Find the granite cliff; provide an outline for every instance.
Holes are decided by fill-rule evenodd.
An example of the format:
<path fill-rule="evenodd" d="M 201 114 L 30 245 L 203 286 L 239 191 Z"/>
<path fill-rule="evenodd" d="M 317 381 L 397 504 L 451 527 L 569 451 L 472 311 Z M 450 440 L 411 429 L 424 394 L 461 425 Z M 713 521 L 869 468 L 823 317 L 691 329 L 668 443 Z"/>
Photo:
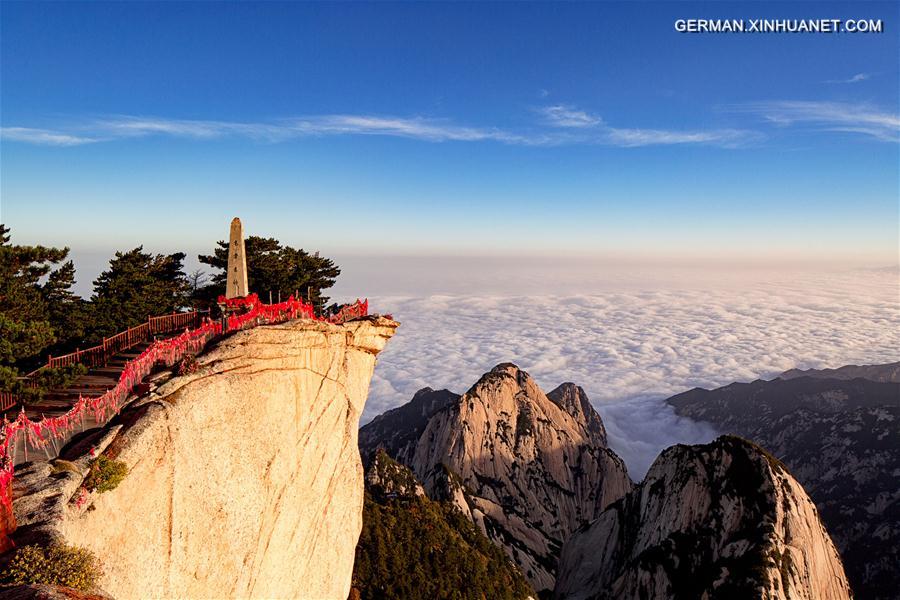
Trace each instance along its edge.
<path fill-rule="evenodd" d="M 554 597 L 567 600 L 610 599 L 676 600 L 753 598 L 763 600 L 844 600 L 852 597 L 838 553 L 818 517 L 817 510 L 800 485 L 779 461 L 757 446 L 740 438 L 725 436 L 708 445 L 670 447 L 657 458 L 643 482 L 635 490 L 603 511 L 598 519 L 572 536 L 563 549 Z"/>
<path fill-rule="evenodd" d="M 820 371 L 789 371 L 776 380 L 733 384 L 713 390 L 694 389 L 668 399 L 678 414 L 713 423 L 719 431 L 735 433 L 760 444 L 784 462 L 816 503 L 822 518 L 839 550 L 856 597 L 863 600 L 894 600 L 900 587 L 900 415 L 900 383 L 896 382 L 898 363 L 883 365 L 851 366 Z"/>
<path fill-rule="evenodd" d="M 503 548 L 537 591 L 553 588 L 560 547 L 570 534 L 633 488 L 624 464 L 607 446 L 602 422 L 579 387 L 567 383 L 546 395 L 528 374 L 512 364 L 501 364 L 487 373 L 462 396 L 442 391 L 437 399 L 431 390 L 422 390 L 408 405 L 390 412 L 361 429 L 362 453 L 369 456 L 379 447 L 394 453 L 394 457 L 410 466 L 431 498 L 451 502 L 496 544 Z"/>
<path fill-rule="evenodd" d="M 14 539 L 18 545 L 61 541 L 90 549 L 102 560 L 105 572 L 101 587 L 113 597 L 246 598 L 346 598 L 350 588 L 355 546 L 362 526 L 363 474 L 357 444 L 358 423 L 377 356 L 396 329 L 397 322 L 373 316 L 339 326 L 304 320 L 239 332 L 198 358 L 200 369 L 191 375 L 158 378 L 149 394 L 134 401 L 103 430 L 90 433 L 63 453 L 66 461 L 35 462 L 18 474 L 14 490 L 14 508 L 19 527 Z M 115 490 L 78 499 L 90 455 L 99 453 L 126 463 L 128 474 Z"/>

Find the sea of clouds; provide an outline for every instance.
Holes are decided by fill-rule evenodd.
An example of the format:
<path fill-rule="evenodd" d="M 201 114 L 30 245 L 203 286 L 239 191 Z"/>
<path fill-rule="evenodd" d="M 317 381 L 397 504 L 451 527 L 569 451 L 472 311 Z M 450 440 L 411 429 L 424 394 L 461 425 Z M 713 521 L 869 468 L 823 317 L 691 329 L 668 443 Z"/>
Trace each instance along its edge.
<path fill-rule="evenodd" d="M 402 325 L 379 359 L 362 423 L 409 400 L 420 387 L 447 388 L 461 394 L 496 363 L 513 362 L 529 372 L 546 391 L 567 380 L 584 387 L 607 426 L 612 447 L 627 463 L 632 477 L 639 480 L 661 450 L 672 444 L 710 441 L 717 433 L 707 425 L 676 416 L 663 399 L 696 386 L 709 387 L 776 376 L 789 368 L 835 367 L 847 364 L 890 362 L 900 359 L 900 308 L 897 269 L 854 270 L 836 273 L 702 272 L 701 278 L 668 270 L 660 276 L 584 278 L 560 277 L 556 286 L 551 278 L 527 294 L 513 294 L 520 282 L 472 287 L 472 293 L 436 293 L 425 295 L 381 295 L 370 298 L 374 310 L 392 314 Z M 578 282 L 591 293 L 574 293 L 568 281 Z M 558 288 L 561 294 L 532 292 Z M 485 282 L 498 280 L 484 275 Z"/>

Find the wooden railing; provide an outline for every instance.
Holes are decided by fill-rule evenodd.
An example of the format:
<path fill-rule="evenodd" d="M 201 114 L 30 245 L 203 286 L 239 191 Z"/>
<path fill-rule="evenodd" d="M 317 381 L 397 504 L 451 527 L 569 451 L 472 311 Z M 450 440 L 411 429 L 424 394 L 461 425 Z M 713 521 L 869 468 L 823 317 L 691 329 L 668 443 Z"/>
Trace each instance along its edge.
<path fill-rule="evenodd" d="M 200 318 L 201 312 L 205 314 L 208 310 L 198 312 L 178 313 L 148 318 L 148 325 L 152 335 L 171 332 L 188 327 L 196 326 Z"/>
<path fill-rule="evenodd" d="M 167 315 L 148 318 L 146 322 L 104 339 L 101 344 L 85 349 L 78 349 L 74 352 L 57 357 L 49 356 L 46 364 L 18 379 L 24 386 L 34 388 L 39 386 L 36 377 L 40 371 L 46 368 L 55 368 L 81 364 L 91 368 L 105 366 L 111 357 L 143 342 L 150 341 L 154 336 L 174 333 L 184 329 L 197 326 L 209 311 L 178 312 Z M 21 401 L 18 395 L 12 392 L 0 391 L 0 412 L 8 411 Z"/>
<path fill-rule="evenodd" d="M 91 367 L 104 366 L 111 357 L 143 342 L 150 341 L 154 335 L 173 333 L 182 329 L 197 325 L 201 319 L 209 311 L 193 311 L 191 312 L 178 312 L 167 315 L 155 317 L 149 317 L 146 322 L 104 339 L 101 344 L 84 350 L 78 349 L 72 353 L 56 357 L 50 356 L 46 365 L 29 374 L 29 378 L 44 368 L 53 368 L 79 364 Z"/>
<path fill-rule="evenodd" d="M 111 357 L 139 344 L 151 340 L 154 336 L 168 334 L 196 326 L 209 311 L 176 312 L 166 315 L 151 317 L 146 322 L 104 339 L 101 344 L 85 349 L 78 349 L 74 352 L 59 356 L 49 356 L 46 364 L 19 379 L 24 385 L 30 387 L 38 387 L 35 377 L 44 368 L 56 368 L 79 364 L 92 368 L 105 366 Z M 324 319 L 334 323 L 342 323 L 348 320 L 366 315 L 368 311 L 368 300 L 356 302 L 343 306 L 338 313 Z M 19 402 L 18 396 L 11 392 L 0 392 L 0 412 L 8 410 Z"/>
<path fill-rule="evenodd" d="M 18 402 L 18 396 L 12 392 L 8 392 L 0 391 L 0 412 L 5 411 L 15 406 Z"/>

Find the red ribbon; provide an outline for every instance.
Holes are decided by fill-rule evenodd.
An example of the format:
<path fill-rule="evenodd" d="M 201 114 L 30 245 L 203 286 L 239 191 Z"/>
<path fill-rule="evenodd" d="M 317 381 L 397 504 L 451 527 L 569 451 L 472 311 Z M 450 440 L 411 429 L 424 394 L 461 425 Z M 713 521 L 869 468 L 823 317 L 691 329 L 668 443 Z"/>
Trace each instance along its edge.
<path fill-rule="evenodd" d="M 11 441 L 15 444 L 19 433 L 24 432 L 26 442 L 34 448 L 47 446 L 51 438 L 64 439 L 83 415 L 92 410 L 97 423 L 105 423 L 108 417 L 117 412 L 132 390 L 160 363 L 170 367 L 189 354 L 198 354 L 212 338 L 222 333 L 221 321 L 207 320 L 196 329 L 188 330 L 175 337 L 154 342 L 136 358 L 126 364 L 115 387 L 95 399 L 80 397 L 64 415 L 33 421 L 26 416 L 23 408 L 18 417 L 12 422 L 5 419 L 0 430 L 0 490 L 6 489 L 14 477 L 14 468 L 10 445 Z M 270 305 L 260 304 L 256 293 L 246 297 L 229 299 L 219 296 L 219 302 L 230 308 L 247 308 L 246 312 L 229 316 L 227 320 L 228 331 L 235 331 L 259 325 L 278 323 L 298 318 L 315 318 L 312 305 L 291 297 L 285 302 Z M 354 304 L 343 307 L 337 315 L 323 320 L 340 324 L 348 319 L 367 315 L 369 303 L 357 300 Z M 3 503 L 11 510 L 10 494 L 0 494 Z"/>

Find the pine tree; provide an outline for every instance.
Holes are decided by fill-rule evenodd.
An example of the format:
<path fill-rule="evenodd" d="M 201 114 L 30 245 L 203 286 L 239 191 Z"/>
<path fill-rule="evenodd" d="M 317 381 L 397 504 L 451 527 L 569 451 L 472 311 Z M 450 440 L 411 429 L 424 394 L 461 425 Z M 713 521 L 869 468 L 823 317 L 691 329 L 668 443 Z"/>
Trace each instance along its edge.
<path fill-rule="evenodd" d="M 170 313 L 183 308 L 188 303 L 189 282 L 183 271 L 184 252 L 168 255 L 144 253 L 141 246 L 127 252 L 117 252 L 111 261 L 109 269 L 100 274 L 94 282 L 94 294 L 92 298 L 92 323 L 90 337 L 95 341 L 146 321 L 148 317 Z"/>
<path fill-rule="evenodd" d="M 0 386 L 9 389 L 9 383 L 15 376 L 20 366 L 33 367 L 45 349 L 57 340 L 57 332 L 54 328 L 54 320 L 45 292 L 47 285 L 55 289 L 64 284 L 69 275 L 74 279 L 74 269 L 69 262 L 55 270 L 54 266 L 65 260 L 68 254 L 68 248 L 61 249 L 42 246 L 21 246 L 11 244 L 10 229 L 0 223 Z M 47 284 L 42 286 L 40 282 L 45 276 L 49 276 Z"/>
<path fill-rule="evenodd" d="M 45 351 L 55 355 L 65 353 L 82 344 L 89 319 L 88 304 L 84 299 L 74 293 L 73 288 L 75 281 L 75 268 L 73 263 L 70 259 L 48 275 L 47 280 L 41 288 L 42 295 L 47 307 L 47 312 L 51 326 L 57 339 L 55 343 Z"/>

